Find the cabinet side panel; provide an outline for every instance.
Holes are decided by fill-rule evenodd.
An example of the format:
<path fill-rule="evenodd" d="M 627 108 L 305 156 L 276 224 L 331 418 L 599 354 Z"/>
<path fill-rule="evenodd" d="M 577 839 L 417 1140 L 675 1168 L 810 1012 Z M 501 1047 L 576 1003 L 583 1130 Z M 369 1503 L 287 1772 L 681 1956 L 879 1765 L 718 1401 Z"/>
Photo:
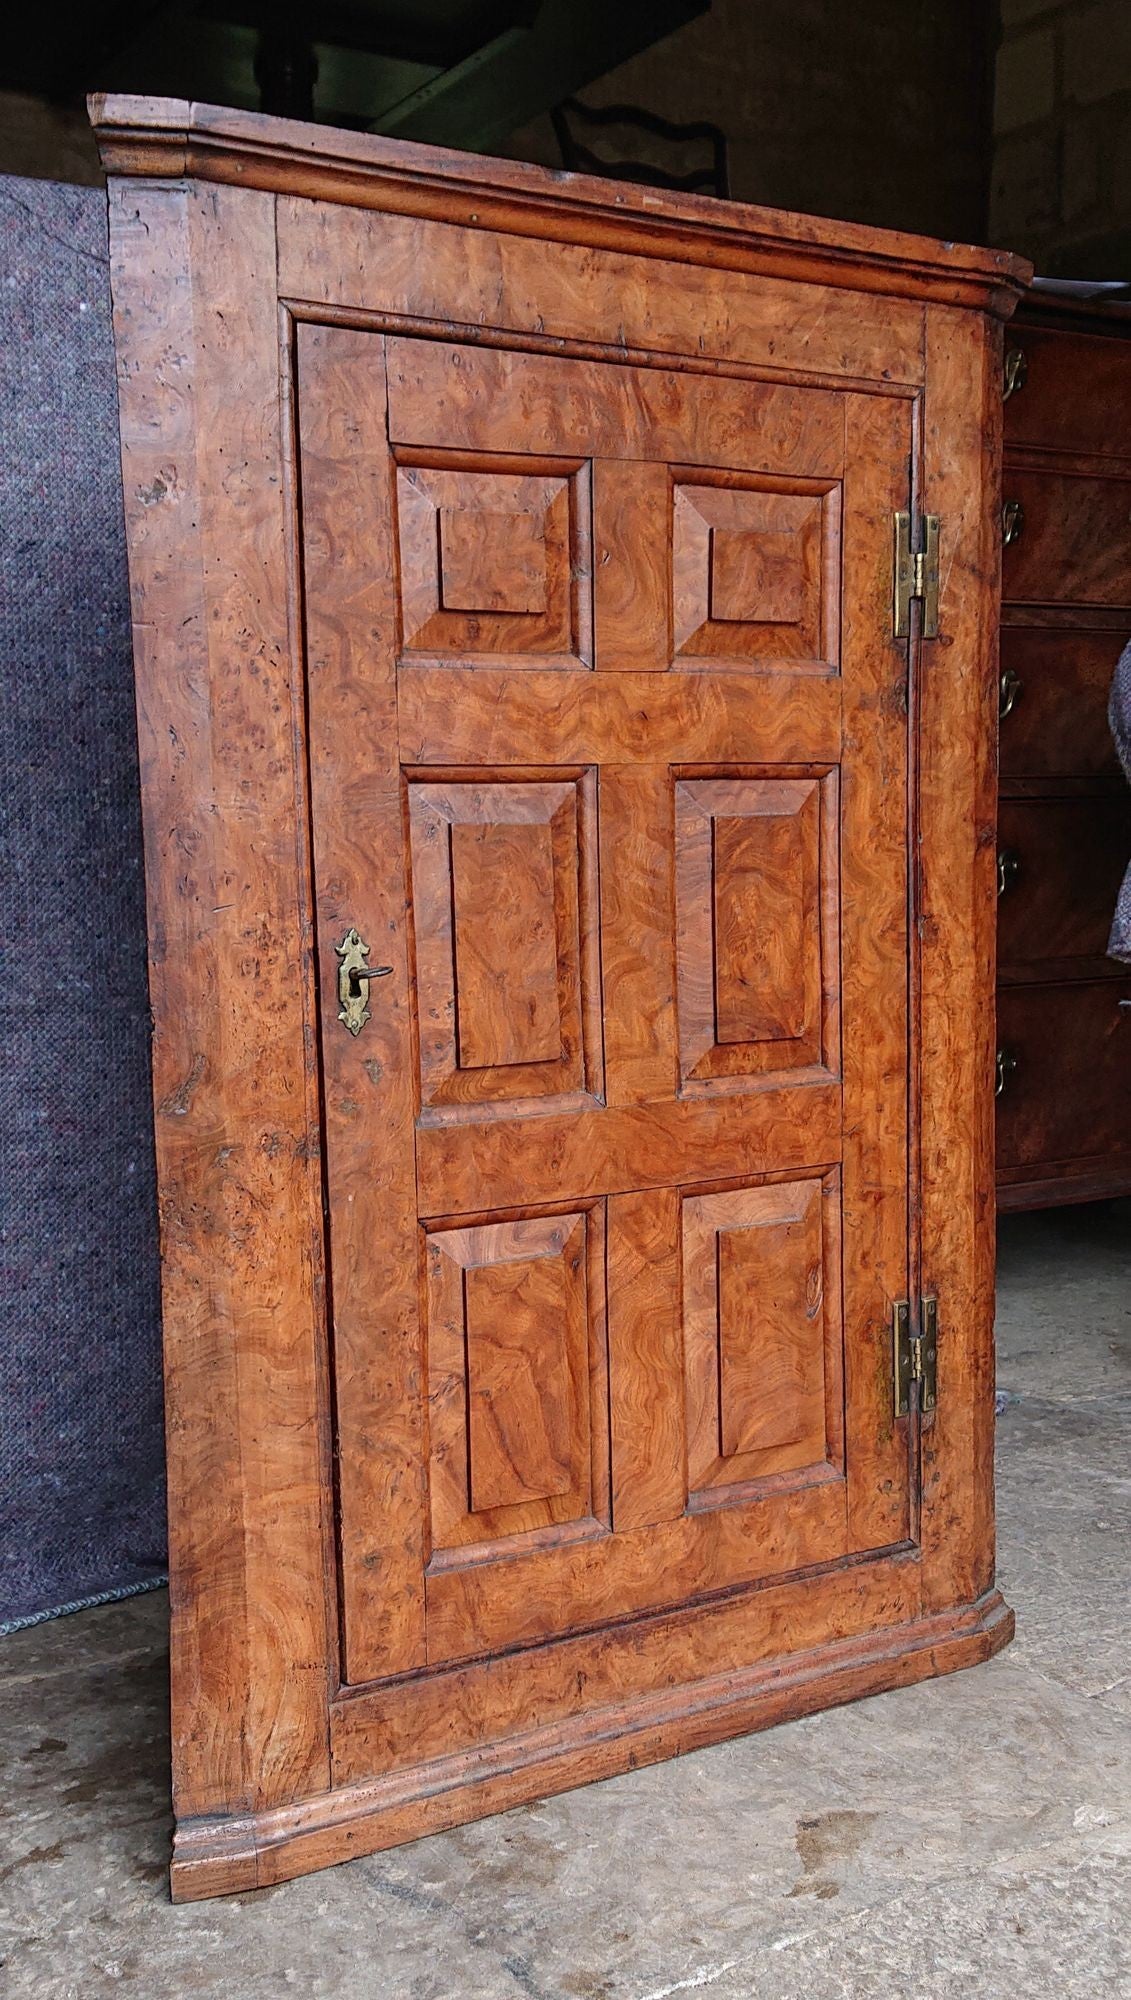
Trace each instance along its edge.
<path fill-rule="evenodd" d="M 921 1285 L 939 1299 L 938 1408 L 924 1423 L 922 1442 L 922 1529 L 925 1611 L 974 1599 L 989 1586 L 994 1569 L 993 1432 L 994 1153 L 992 1096 L 996 895 L 995 875 L 997 618 L 1000 565 L 1000 326 L 975 314 L 935 308 L 928 311 L 922 508 L 941 517 L 940 637 L 920 644 L 919 932 L 920 952 Z"/>
<path fill-rule="evenodd" d="M 323 1580 L 318 1340 L 320 1237 L 305 925 L 287 594 L 272 196 L 237 189 L 111 184 L 111 245 L 142 770 L 154 1031 L 155 1126 L 161 1207 L 171 1568 L 174 1780 L 179 1817 L 268 1806 L 328 1785 L 328 1643 Z"/>

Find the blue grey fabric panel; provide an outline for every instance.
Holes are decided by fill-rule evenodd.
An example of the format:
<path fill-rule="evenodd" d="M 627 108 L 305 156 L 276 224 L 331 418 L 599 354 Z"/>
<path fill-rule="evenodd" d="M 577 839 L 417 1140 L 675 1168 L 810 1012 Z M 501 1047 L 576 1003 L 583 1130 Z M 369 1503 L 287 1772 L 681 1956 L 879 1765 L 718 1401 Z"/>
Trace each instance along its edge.
<path fill-rule="evenodd" d="M 0 938 L 0 1296 L 0 1628 L 160 1578 L 165 1558 L 155 1199 L 150 1118 L 144 906 L 127 586 L 108 280 L 105 197 L 100 190 L 0 176 Z"/>

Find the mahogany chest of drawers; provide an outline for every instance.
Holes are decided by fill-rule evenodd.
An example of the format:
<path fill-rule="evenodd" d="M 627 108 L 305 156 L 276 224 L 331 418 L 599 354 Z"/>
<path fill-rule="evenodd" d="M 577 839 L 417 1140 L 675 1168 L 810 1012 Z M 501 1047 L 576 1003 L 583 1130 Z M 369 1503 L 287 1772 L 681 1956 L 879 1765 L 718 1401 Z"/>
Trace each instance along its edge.
<path fill-rule="evenodd" d="M 1027 1208 L 1131 1192 L 1131 970 L 1105 957 L 1117 890 L 1131 852 L 1131 793 L 1117 764 L 1107 721 L 1108 692 L 1116 659 L 1131 635 L 1131 309 L 1042 303 L 1033 293 L 1009 331 L 1005 367 L 1000 738 L 997 1115 L 998 1202 L 1001 1208 Z"/>
<path fill-rule="evenodd" d="M 111 98 L 94 106 L 107 166 L 145 815 L 169 1448 L 176 1896 L 201 1896 L 273 1881 L 728 1735 L 987 1657 L 1013 1629 L 993 1579 L 992 973 L 1001 330 L 1026 273 L 1008 256 L 182 104 Z"/>

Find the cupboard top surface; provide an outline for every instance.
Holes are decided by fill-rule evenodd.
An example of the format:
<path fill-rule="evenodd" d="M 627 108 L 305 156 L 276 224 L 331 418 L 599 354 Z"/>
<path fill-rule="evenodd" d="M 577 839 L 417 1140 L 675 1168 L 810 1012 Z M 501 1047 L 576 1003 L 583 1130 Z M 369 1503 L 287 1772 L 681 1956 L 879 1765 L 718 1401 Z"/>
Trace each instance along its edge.
<path fill-rule="evenodd" d="M 109 173 L 179 179 L 186 176 L 295 194 L 346 205 L 422 215 L 503 232 L 548 237 L 681 261 L 789 277 L 809 277 L 850 289 L 978 307 L 1008 318 L 1031 275 L 1031 266 L 1008 251 L 943 242 L 927 237 L 594 177 L 555 172 L 538 166 L 177 99 L 112 94 L 91 96 L 89 106 L 104 165 Z"/>

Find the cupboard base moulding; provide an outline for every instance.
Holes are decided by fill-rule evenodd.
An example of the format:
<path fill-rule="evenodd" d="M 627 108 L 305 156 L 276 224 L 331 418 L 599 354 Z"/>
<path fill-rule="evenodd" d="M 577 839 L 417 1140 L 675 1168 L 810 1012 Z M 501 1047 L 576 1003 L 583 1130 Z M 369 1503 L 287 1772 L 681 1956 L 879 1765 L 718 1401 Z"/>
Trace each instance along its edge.
<path fill-rule="evenodd" d="M 655 1762 L 838 1705 L 984 1662 L 1005 1647 L 1014 1635 L 1014 1615 L 995 1587 L 971 1605 L 669 1688 L 400 1772 L 322 1793 L 284 1808 L 247 1815 L 193 1820 L 177 1826 L 171 1876 L 173 1901 L 184 1902 L 268 1886 Z"/>

